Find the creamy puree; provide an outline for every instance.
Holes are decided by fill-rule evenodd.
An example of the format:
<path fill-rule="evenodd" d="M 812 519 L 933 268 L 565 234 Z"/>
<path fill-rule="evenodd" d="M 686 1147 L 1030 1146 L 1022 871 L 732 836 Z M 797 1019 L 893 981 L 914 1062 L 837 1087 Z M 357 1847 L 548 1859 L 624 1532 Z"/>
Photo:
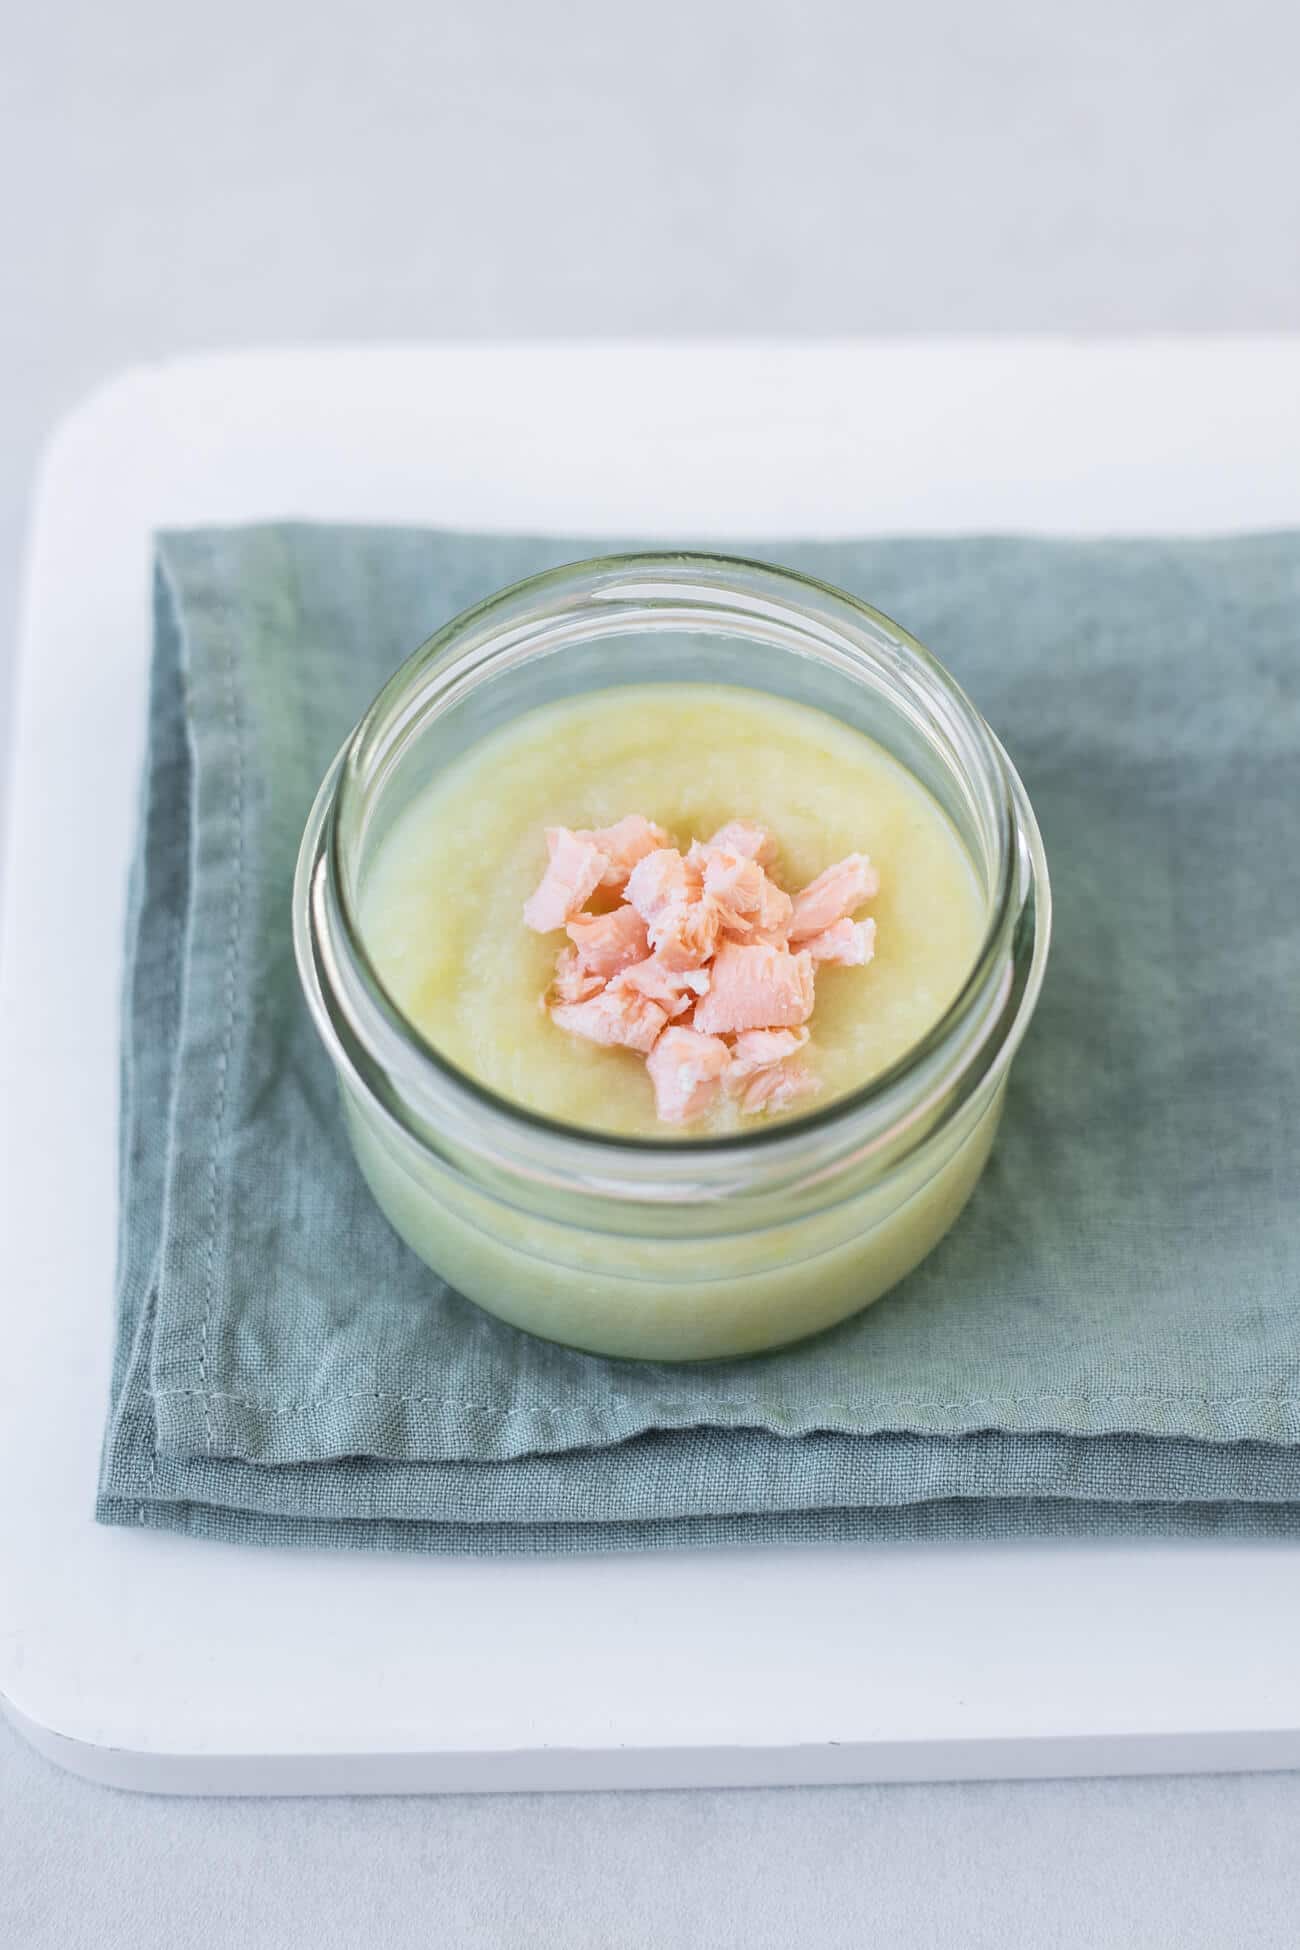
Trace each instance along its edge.
<path fill-rule="evenodd" d="M 984 923 L 983 901 L 969 857 L 946 814 L 918 781 L 872 740 L 814 709 L 758 692 L 719 686 L 682 684 L 619 687 L 566 700 L 528 713 L 478 743 L 436 777 L 400 815 L 366 870 L 360 927 L 376 969 L 398 1006 L 445 1058 L 503 1097 L 557 1120 L 596 1131 L 679 1142 L 761 1127 L 774 1117 L 813 1112 L 870 1080 L 910 1049 L 944 1013 L 973 965 Z M 847 854 L 867 853 L 881 881 L 865 912 L 875 921 L 874 955 L 866 967 L 819 966 L 810 1041 L 801 1054 L 819 1088 L 788 1110 L 746 1116 L 733 1095 L 722 1096 L 706 1117 L 676 1128 L 659 1121 L 645 1059 L 628 1049 L 601 1047 L 563 1032 L 540 1005 L 565 936 L 529 931 L 520 917 L 546 866 L 545 828 L 595 829 L 609 826 L 633 811 L 663 826 L 682 849 L 739 817 L 764 825 L 780 843 L 772 877 L 793 894 Z"/>

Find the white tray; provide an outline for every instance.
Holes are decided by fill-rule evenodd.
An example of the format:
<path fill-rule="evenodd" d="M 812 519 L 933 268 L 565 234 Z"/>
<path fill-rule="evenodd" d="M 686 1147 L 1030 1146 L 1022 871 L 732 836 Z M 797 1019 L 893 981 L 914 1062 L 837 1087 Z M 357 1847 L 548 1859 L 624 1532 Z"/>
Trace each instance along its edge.
<path fill-rule="evenodd" d="M 118 955 L 143 723 L 152 527 L 282 516 L 614 532 L 779 535 L 931 530 L 1204 531 L 1300 524 L 1300 339 L 1090 345 L 947 342 L 912 346 L 413 349 L 263 354 L 203 359 L 130 374 L 91 398 L 55 436 L 39 481 L 23 629 L 0 1000 L 0 1685 L 13 1718 L 48 1755 L 106 1783 L 183 1792 L 369 1791 L 848 1781 L 1300 1765 L 1300 1548 L 1259 1542 L 936 1544 L 675 1553 L 575 1561 L 470 1561 L 261 1551 L 95 1527 L 90 1518 L 109 1364 L 114 1237 Z"/>

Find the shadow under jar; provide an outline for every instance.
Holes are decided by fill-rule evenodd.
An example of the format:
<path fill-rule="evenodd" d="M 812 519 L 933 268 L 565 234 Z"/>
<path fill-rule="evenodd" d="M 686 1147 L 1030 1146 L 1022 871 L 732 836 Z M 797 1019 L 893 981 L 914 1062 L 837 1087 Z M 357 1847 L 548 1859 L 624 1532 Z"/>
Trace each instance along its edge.
<path fill-rule="evenodd" d="M 1006 1078 L 1040 990 L 1050 934 L 1050 890 L 1038 827 L 1020 781 L 987 725 L 939 663 L 888 618 L 832 587 L 762 564 L 692 553 L 601 558 L 536 577 L 453 619 L 394 675 L 351 736 L 324 781 L 304 833 L 294 892 L 295 948 L 305 995 L 337 1074 L 353 1149 L 381 1210 L 412 1249 L 469 1299 L 518 1327 L 579 1349 L 620 1357 L 692 1361 L 751 1353 L 815 1334 L 870 1304 L 914 1267 L 950 1228 L 978 1180 L 998 1126 Z M 379 974 L 361 926 L 367 878 L 395 820 L 471 747 L 537 707 L 631 684 L 679 687 L 704 681 L 808 705 L 877 742 L 938 802 L 969 857 L 981 901 L 984 929 L 964 983 L 925 1035 L 879 1075 L 804 1114 L 723 1135 L 624 1136 L 566 1124 L 500 1096 L 451 1062 L 399 1007 Z M 742 815 L 763 819 L 761 779 Z"/>

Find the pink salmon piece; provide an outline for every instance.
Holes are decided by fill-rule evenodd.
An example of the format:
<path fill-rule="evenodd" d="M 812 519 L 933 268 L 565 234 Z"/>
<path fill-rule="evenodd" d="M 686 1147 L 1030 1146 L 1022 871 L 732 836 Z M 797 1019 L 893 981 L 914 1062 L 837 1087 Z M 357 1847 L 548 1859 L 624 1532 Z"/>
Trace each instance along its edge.
<path fill-rule="evenodd" d="M 805 1026 L 792 1030 L 750 1030 L 737 1036 L 732 1047 L 732 1065 L 728 1083 L 739 1083 L 796 1055 L 809 1041 L 809 1031 Z"/>
<path fill-rule="evenodd" d="M 570 1004 L 583 1002 L 599 992 L 605 986 L 603 977 L 582 966 L 577 950 L 571 945 L 559 952 L 550 995 L 542 1000 L 544 1009 L 551 1001 Z"/>
<path fill-rule="evenodd" d="M 606 857 L 592 841 L 565 828 L 549 828 L 546 835 L 550 858 L 541 883 L 524 905 L 523 916 L 526 925 L 540 934 L 563 928 L 569 919 L 580 911 L 601 882 L 607 866 Z"/>
<path fill-rule="evenodd" d="M 870 918 L 858 923 L 842 918 L 820 934 L 807 939 L 802 945 L 817 963 L 832 963 L 848 966 L 863 966 L 873 958 L 876 927 L 875 921 Z"/>
<path fill-rule="evenodd" d="M 659 961 L 669 972 L 683 972 L 701 967 L 713 955 L 722 923 L 722 909 L 717 901 L 706 896 L 698 900 L 673 903 L 661 912 L 650 925 L 649 938 Z"/>
<path fill-rule="evenodd" d="M 750 918 L 757 910 L 761 897 L 758 881 L 762 871 L 756 864 L 739 856 L 718 854 L 707 858 L 704 868 L 705 899 L 711 902 L 718 916 L 720 927 L 726 932 L 743 938 L 751 932 L 754 921 Z"/>
<path fill-rule="evenodd" d="M 707 848 L 704 870 L 704 889 L 722 904 L 725 928 L 742 935 L 757 927 L 770 936 L 782 933 L 790 920 L 793 909 L 791 898 L 770 879 L 758 861 L 747 855 L 725 849 Z"/>
<path fill-rule="evenodd" d="M 775 861 L 777 851 L 776 844 L 771 834 L 757 823 L 743 820 L 731 820 L 719 829 L 705 844 L 705 850 L 711 851 L 716 849 L 744 855 L 755 860 L 763 867 L 768 867 Z"/>
<path fill-rule="evenodd" d="M 552 1020 L 562 1029 L 601 1045 L 625 1047 L 646 1055 L 652 1049 L 667 1020 L 664 1010 L 646 997 L 632 990 L 607 987 L 590 999 L 573 1004 L 558 1004 L 551 1009 Z"/>
<path fill-rule="evenodd" d="M 591 916 L 580 914 L 567 921 L 566 930 L 575 948 L 582 967 L 606 979 L 644 958 L 648 952 L 647 925 L 635 910 L 625 905 L 603 915 Z"/>
<path fill-rule="evenodd" d="M 700 875 L 675 848 L 656 848 L 640 860 L 630 874 L 625 891 L 625 898 L 650 926 L 670 907 L 697 899 L 701 891 Z"/>
<path fill-rule="evenodd" d="M 705 891 L 742 915 L 755 915 L 762 905 L 765 874 L 758 862 L 749 856 L 728 849 L 705 849 L 703 884 Z"/>
<path fill-rule="evenodd" d="M 793 913 L 794 904 L 792 898 L 765 874 L 763 879 L 762 898 L 756 918 L 757 925 L 769 936 L 776 934 L 786 935 Z"/>
<path fill-rule="evenodd" d="M 614 888 L 623 888 L 636 864 L 652 852 L 670 847 L 670 834 L 638 813 L 624 817 L 610 827 L 580 833 L 579 837 L 589 840 L 599 848 L 608 862 L 601 884 Z"/>
<path fill-rule="evenodd" d="M 793 914 L 788 930 L 791 941 L 799 941 L 821 934 L 878 892 L 879 876 L 865 854 L 854 853 L 825 870 L 795 897 Z"/>
<path fill-rule="evenodd" d="M 712 1104 L 732 1060 L 724 1042 L 686 1027 L 672 1026 L 664 1031 L 648 1057 L 647 1066 L 655 1091 L 657 1114 L 664 1122 L 681 1123 L 700 1115 Z"/>
<path fill-rule="evenodd" d="M 764 945 L 784 948 L 789 946 L 785 928 L 768 929 L 755 925 L 743 938 L 748 945 Z"/>
<path fill-rule="evenodd" d="M 615 986 L 633 988 L 658 1004 L 673 1019 L 692 1009 L 697 998 L 707 992 L 711 980 L 708 971 L 702 968 L 674 971 L 667 969 L 661 961 L 653 956 L 624 970 L 618 977 Z"/>
<path fill-rule="evenodd" d="M 703 1033 L 714 1034 L 764 1028 L 794 1027 L 806 1022 L 814 1007 L 814 973 L 811 959 L 806 953 L 792 954 L 785 947 L 727 942 L 720 947 L 712 964 L 710 990 L 697 1006 L 695 1022 Z"/>
<path fill-rule="evenodd" d="M 817 1090 L 820 1086 L 816 1077 L 799 1061 L 788 1061 L 759 1071 L 748 1084 L 740 1107 L 747 1115 L 762 1111 L 773 1112 L 786 1109 L 801 1097 Z"/>

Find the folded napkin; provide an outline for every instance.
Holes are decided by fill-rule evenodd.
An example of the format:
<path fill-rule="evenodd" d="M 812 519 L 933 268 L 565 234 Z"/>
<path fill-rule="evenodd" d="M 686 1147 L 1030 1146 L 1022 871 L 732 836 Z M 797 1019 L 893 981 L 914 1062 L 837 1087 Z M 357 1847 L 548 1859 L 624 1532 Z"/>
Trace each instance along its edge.
<path fill-rule="evenodd" d="M 330 1070 L 298 993 L 290 944 L 290 884 L 299 834 L 328 761 L 384 677 L 452 612 L 521 576 L 610 546 L 591 542 L 277 525 L 160 538 L 150 728 L 140 850 L 133 877 L 125 1000 L 118 1336 L 98 1516 L 243 1541 L 477 1552 L 590 1550 L 730 1540 L 1300 1530 L 1300 535 L 1138 542 L 951 539 L 744 547 L 858 592 L 914 630 L 948 664 L 1004 738 L 1039 812 L 1053 876 L 1058 930 L 1041 1008 L 1013 1073 L 1003 1129 L 985 1178 L 953 1235 L 893 1295 L 810 1346 L 696 1369 L 606 1361 L 533 1341 L 465 1303 L 405 1249 L 372 1206 L 345 1141 Z"/>

